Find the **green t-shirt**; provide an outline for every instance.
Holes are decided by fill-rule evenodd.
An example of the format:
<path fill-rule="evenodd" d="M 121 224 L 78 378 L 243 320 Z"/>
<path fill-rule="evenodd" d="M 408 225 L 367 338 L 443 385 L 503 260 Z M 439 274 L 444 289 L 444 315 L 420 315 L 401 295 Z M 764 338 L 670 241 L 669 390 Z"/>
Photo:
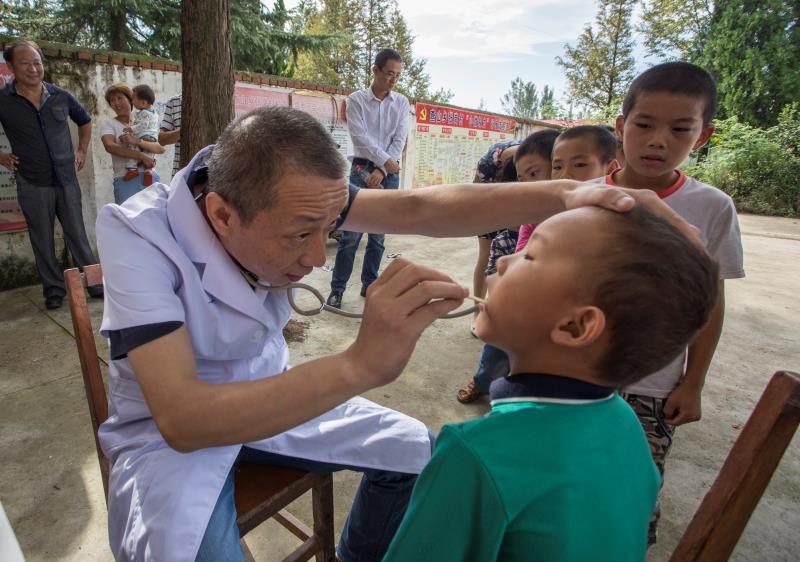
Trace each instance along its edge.
<path fill-rule="evenodd" d="M 645 559 L 648 522 L 654 507 L 660 480 L 639 421 L 628 405 L 615 393 L 601 400 L 526 401 L 525 397 L 494 404 L 492 412 L 484 418 L 444 427 L 437 441 L 434 456 L 418 478 L 406 515 L 383 561 L 418 562 L 477 561 L 639 561 Z"/>

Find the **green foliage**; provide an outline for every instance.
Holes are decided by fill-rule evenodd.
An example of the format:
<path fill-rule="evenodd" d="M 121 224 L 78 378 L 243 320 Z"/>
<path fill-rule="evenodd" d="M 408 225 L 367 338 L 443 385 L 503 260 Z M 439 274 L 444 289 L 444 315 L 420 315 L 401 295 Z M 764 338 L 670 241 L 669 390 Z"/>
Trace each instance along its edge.
<path fill-rule="evenodd" d="M 546 84 L 541 95 L 539 106 L 539 119 L 556 119 L 561 111 L 555 99 L 555 94 L 553 89 Z"/>
<path fill-rule="evenodd" d="M 518 76 L 511 83 L 510 89 L 501 99 L 502 108 L 507 114 L 517 117 L 532 119 L 555 119 L 561 111 L 556 102 L 554 90 L 546 84 L 540 93 L 533 82 L 525 82 Z"/>
<path fill-rule="evenodd" d="M 60 42 L 88 48 L 103 49 L 151 55 L 176 60 L 181 59 L 181 36 L 180 16 L 181 4 L 179 0 L 72 0 L 13 0 L 3 7 L 3 22 L 0 26 L 0 34 Z M 259 0 L 231 0 L 230 7 L 235 69 L 292 77 L 300 53 L 330 48 L 338 38 L 335 34 L 302 34 L 291 31 L 292 14 L 285 8 L 284 0 L 277 0 L 271 12 Z"/>
<path fill-rule="evenodd" d="M 153 30 L 158 22 L 175 22 L 179 29 L 180 15 L 180 3 L 176 0 L 159 1 L 147 0 L 111 0 L 100 2 L 93 0 L 65 0 L 61 1 L 47 0 L 11 0 L 5 7 L 3 22 L 0 26 L 0 32 L 7 35 L 24 37 L 36 40 L 47 40 L 98 49 L 107 49 L 160 56 L 165 54 L 159 43 L 150 41 L 154 34 Z"/>
<path fill-rule="evenodd" d="M 785 106 L 778 118 L 778 124 L 769 130 L 772 138 L 793 156 L 800 158 L 800 102 L 794 102 Z"/>
<path fill-rule="evenodd" d="M 564 70 L 569 86 L 571 98 L 578 104 L 587 106 L 590 110 L 601 111 L 612 106 L 617 107 L 634 75 L 634 59 L 632 55 L 634 42 L 631 26 L 631 15 L 637 0 L 599 0 L 594 26 L 587 24 L 574 47 L 566 44 L 564 57 L 556 57 L 556 61 Z"/>
<path fill-rule="evenodd" d="M 771 215 L 794 216 L 800 214 L 800 151 L 800 112 L 796 103 L 784 109 L 779 124 L 768 129 L 760 129 L 744 123 L 733 117 L 717 122 L 709 153 L 707 157 L 687 167 L 687 173 L 721 189 L 732 197 L 740 211 Z"/>
<path fill-rule="evenodd" d="M 702 43 L 708 32 L 712 14 L 712 2 L 708 0 L 643 0 L 641 19 L 637 29 L 643 36 L 643 43 L 648 55 L 660 59 L 678 59 L 692 61 L 697 60 L 702 50 Z"/>
<path fill-rule="evenodd" d="M 531 119 L 537 119 L 539 112 L 539 94 L 536 85 L 532 82 L 524 82 L 519 76 L 511 82 L 510 90 L 501 98 L 501 103 L 505 112 L 516 117 Z"/>
<path fill-rule="evenodd" d="M 450 90 L 442 89 L 435 92 L 431 91 L 430 77 L 426 69 L 427 60 L 413 56 L 414 38 L 399 8 L 397 0 L 303 0 L 297 9 L 297 14 L 293 21 L 294 29 L 305 33 L 328 34 L 338 34 L 338 43 L 326 48 L 300 55 L 297 76 L 303 79 L 354 89 L 364 88 L 372 82 L 372 67 L 375 56 L 380 49 L 388 47 L 398 50 L 404 61 L 404 69 L 396 90 L 412 98 L 447 103 L 454 96 Z"/>
<path fill-rule="evenodd" d="M 231 19 L 235 68 L 241 70 L 245 70 L 283 76 L 294 76 L 300 52 L 314 52 L 329 48 L 336 43 L 338 37 L 334 34 L 304 34 L 291 31 L 291 14 L 285 7 L 284 0 L 277 0 L 271 12 L 266 9 L 260 0 L 232 0 L 231 5 Z"/>
<path fill-rule="evenodd" d="M 776 124 L 779 113 L 785 105 L 797 99 L 800 82 L 800 7 L 796 0 L 727 0 L 717 3 L 700 62 L 714 74 L 718 84 L 722 116 L 737 117 L 742 121 L 758 127 L 768 127 Z"/>

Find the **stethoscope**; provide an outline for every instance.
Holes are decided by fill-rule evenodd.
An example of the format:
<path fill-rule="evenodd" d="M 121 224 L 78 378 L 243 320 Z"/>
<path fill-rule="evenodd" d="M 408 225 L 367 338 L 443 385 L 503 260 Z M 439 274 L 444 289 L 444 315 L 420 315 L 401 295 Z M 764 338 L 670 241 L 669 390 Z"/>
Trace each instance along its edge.
<path fill-rule="evenodd" d="M 263 290 L 268 292 L 287 291 L 288 302 L 293 310 L 299 314 L 305 316 L 315 316 L 325 311 L 345 317 L 359 319 L 364 317 L 363 313 L 351 312 L 345 311 L 331 306 L 326 303 L 323 295 L 319 290 L 312 286 L 305 283 L 293 282 L 282 285 L 274 286 L 268 286 L 258 283 L 254 276 L 249 272 L 240 268 L 240 272 L 249 285 L 255 290 Z M 312 308 L 302 308 L 295 302 L 293 289 L 300 289 L 305 290 L 312 294 L 319 302 L 319 306 Z M 466 316 L 475 312 L 478 310 L 478 306 L 474 305 L 466 309 L 460 310 L 443 315 L 438 318 L 442 319 L 452 319 Z"/>
<path fill-rule="evenodd" d="M 255 290 L 261 290 L 269 292 L 286 291 L 289 304 L 294 311 L 303 316 L 315 316 L 324 311 L 345 317 L 359 319 L 363 318 L 363 313 L 349 312 L 328 305 L 322 293 L 314 287 L 305 283 L 295 282 L 274 286 L 261 285 L 253 274 L 242 267 L 231 255 L 231 258 L 237 266 L 245 281 Z M 308 291 L 319 301 L 319 307 L 308 309 L 301 308 L 295 301 L 293 289 L 300 289 Z M 203 167 L 192 172 L 187 181 L 188 189 L 193 190 L 196 183 L 206 183 L 208 175 L 207 167 Z M 474 305 L 468 308 L 443 315 L 438 318 L 442 319 L 454 319 L 478 312 L 478 306 Z M 206 194 L 205 189 L 193 197 L 195 201 L 200 201 Z M 478 302 L 485 302 L 470 296 L 469 298 Z"/>

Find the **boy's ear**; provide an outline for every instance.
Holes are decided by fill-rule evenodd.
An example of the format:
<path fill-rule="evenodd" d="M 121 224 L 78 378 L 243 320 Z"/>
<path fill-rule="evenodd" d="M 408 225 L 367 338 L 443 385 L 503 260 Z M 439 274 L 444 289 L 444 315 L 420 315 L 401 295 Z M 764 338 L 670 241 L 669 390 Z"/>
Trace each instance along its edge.
<path fill-rule="evenodd" d="M 609 175 L 611 174 L 621 167 L 618 160 L 617 159 L 613 159 L 607 164 L 605 172 L 605 175 Z"/>
<path fill-rule="evenodd" d="M 586 347 L 598 340 L 605 330 L 606 319 L 602 310 L 594 306 L 585 306 L 577 309 L 569 316 L 564 317 L 551 331 L 551 339 L 555 344 L 577 349 Z"/>
<path fill-rule="evenodd" d="M 623 141 L 624 135 L 624 126 L 625 120 L 624 116 L 620 114 L 616 117 L 615 124 L 615 134 L 617 141 Z"/>
<path fill-rule="evenodd" d="M 704 129 L 696 142 L 693 147 L 694 150 L 698 149 L 706 144 L 709 140 L 713 134 L 715 130 L 715 126 L 712 124 L 708 124 Z"/>

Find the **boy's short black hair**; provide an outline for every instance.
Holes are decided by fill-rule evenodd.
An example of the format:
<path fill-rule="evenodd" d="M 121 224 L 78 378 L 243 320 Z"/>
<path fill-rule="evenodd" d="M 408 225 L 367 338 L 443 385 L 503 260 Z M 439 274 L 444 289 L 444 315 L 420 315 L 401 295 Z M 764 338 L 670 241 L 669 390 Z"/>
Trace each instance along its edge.
<path fill-rule="evenodd" d="M 607 164 L 616 158 L 617 142 L 615 136 L 603 126 L 593 125 L 581 125 L 565 130 L 559 135 L 557 140 L 566 140 L 583 137 L 590 138 L 596 149 L 596 154 L 603 165 Z"/>
<path fill-rule="evenodd" d="M 132 90 L 135 96 L 140 99 L 152 105 L 155 101 L 155 96 L 154 92 L 150 86 L 146 85 L 136 85 Z"/>
<path fill-rule="evenodd" d="M 519 146 L 514 155 L 515 162 L 527 155 L 531 154 L 535 154 L 550 160 L 554 144 L 556 139 L 559 135 L 559 131 L 552 129 L 543 129 L 535 132 L 529 135 Z"/>
<path fill-rule="evenodd" d="M 494 180 L 495 182 L 502 183 L 514 182 L 518 181 L 518 176 L 514 162 L 512 158 L 509 158 L 505 164 L 498 170 Z"/>
<path fill-rule="evenodd" d="M 373 64 L 382 70 L 388 60 L 395 60 L 403 64 L 402 56 L 395 50 L 390 48 L 384 48 L 377 53 Z"/>
<path fill-rule="evenodd" d="M 630 85 L 622 105 L 622 115 L 626 119 L 634 107 L 639 95 L 646 92 L 666 92 L 700 98 L 704 99 L 703 122 L 704 126 L 709 124 L 716 113 L 717 93 L 716 83 L 711 75 L 701 67 L 687 62 L 676 61 L 660 64 L 652 67 L 636 77 Z"/>
<path fill-rule="evenodd" d="M 718 266 L 705 251 L 697 247 L 672 225 L 639 205 L 627 213 L 608 212 L 612 227 L 606 232 L 612 237 L 598 272 L 599 281 L 595 288 L 594 304 L 604 312 L 610 335 L 608 351 L 598 365 L 599 375 L 615 388 L 626 386 L 664 367 L 681 353 L 705 324 L 717 301 L 718 287 Z"/>

